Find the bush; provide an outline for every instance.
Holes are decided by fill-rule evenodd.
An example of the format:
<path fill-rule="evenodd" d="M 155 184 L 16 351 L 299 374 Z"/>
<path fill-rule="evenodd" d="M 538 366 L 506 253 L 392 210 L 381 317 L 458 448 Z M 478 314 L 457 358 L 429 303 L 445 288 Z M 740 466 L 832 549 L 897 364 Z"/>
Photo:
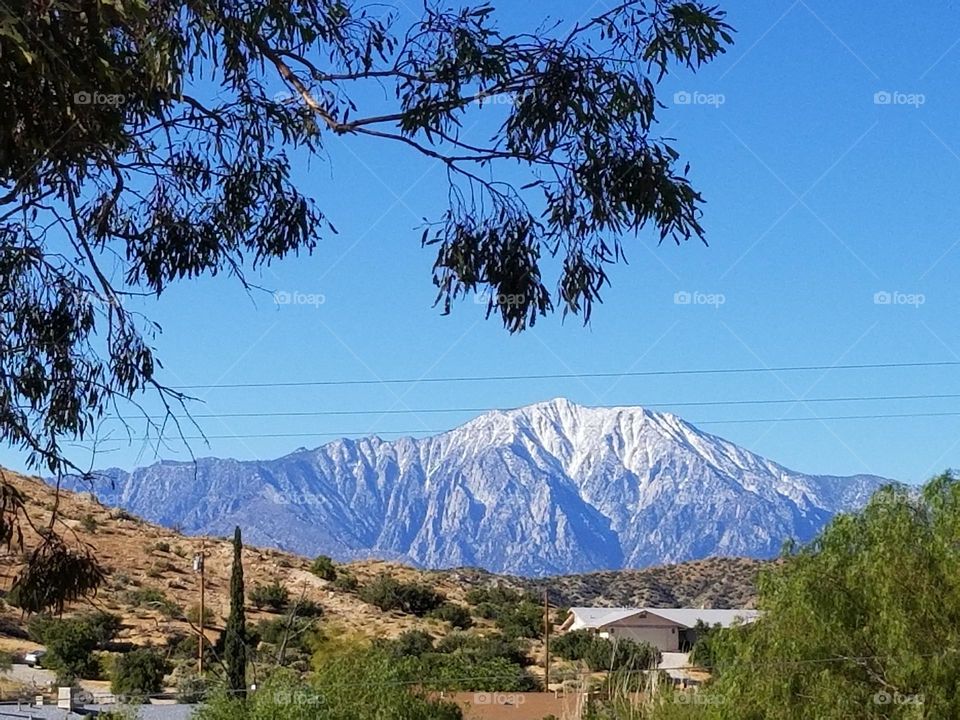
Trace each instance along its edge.
<path fill-rule="evenodd" d="M 336 579 L 338 573 L 335 565 L 329 556 L 321 555 L 314 560 L 310 567 L 310 572 L 322 579 L 332 581 Z"/>
<path fill-rule="evenodd" d="M 356 577 L 352 573 L 339 569 L 337 575 L 333 583 L 335 589 L 345 592 L 356 592 L 359 587 L 359 583 Z"/>
<path fill-rule="evenodd" d="M 13 656 L 6 652 L 0 652 L 0 672 L 6 672 L 12 669 L 13 661 Z"/>
<path fill-rule="evenodd" d="M 722 627 L 718 624 L 712 627 L 700 620 L 699 620 L 694 628 L 697 638 L 691 650 L 689 657 L 689 664 L 706 668 L 714 668 L 716 659 L 714 649 L 717 636 L 723 632 Z"/>
<path fill-rule="evenodd" d="M 660 652 L 649 643 L 639 643 L 623 638 L 612 640 L 595 635 L 586 630 L 577 630 L 558 636 L 551 644 L 551 649 L 554 655 L 569 660 L 583 660 L 592 671 L 626 671 L 647 669 L 656 666 L 660 659 Z"/>
<path fill-rule="evenodd" d="M 200 608 L 199 604 L 194 604 L 189 607 L 185 613 L 185 617 L 187 621 L 197 626 L 200 626 Z M 203 612 L 203 624 L 205 628 L 215 622 L 215 616 L 212 610 L 207 606 L 205 606 Z"/>
<path fill-rule="evenodd" d="M 153 551 L 166 553 L 170 552 L 170 544 L 165 541 L 158 541 L 153 546 Z"/>
<path fill-rule="evenodd" d="M 321 604 L 308 598 L 302 598 L 297 602 L 296 612 L 298 616 L 306 618 L 315 618 L 322 617 L 324 613 L 324 609 Z"/>
<path fill-rule="evenodd" d="M 95 638 L 98 648 L 104 649 L 118 634 L 122 626 L 122 621 L 119 616 L 108 612 L 98 610 L 78 617 L 82 622 L 86 623 L 91 630 Z"/>
<path fill-rule="evenodd" d="M 77 619 L 56 620 L 45 616 L 38 616 L 30 621 L 29 630 L 32 637 L 46 647 L 47 653 L 44 659 L 44 666 L 55 672 L 58 684 L 63 685 L 73 685 L 78 678 L 89 678 L 99 674 L 99 665 L 92 654 L 97 645 L 98 639 L 95 631 L 92 627 Z"/>
<path fill-rule="evenodd" d="M 501 606 L 494 620 L 498 628 L 508 637 L 521 638 L 538 638 L 542 636 L 544 631 L 544 610 L 540 605 L 529 600 L 523 600 L 516 604 Z"/>
<path fill-rule="evenodd" d="M 262 620 L 255 625 L 249 633 L 251 642 L 255 644 L 261 641 L 270 645 L 279 646 L 286 635 L 288 648 L 306 649 L 311 632 L 315 626 L 315 621 L 308 618 L 296 617 L 291 624 L 289 618 L 279 618 Z"/>
<path fill-rule="evenodd" d="M 419 657 L 434 650 L 434 640 L 430 634 L 421 630 L 410 630 L 402 633 L 396 638 L 392 640 L 380 641 L 377 645 L 382 648 L 390 655 L 396 658 Z"/>
<path fill-rule="evenodd" d="M 279 611 L 285 608 L 289 601 L 289 591 L 275 579 L 270 585 L 257 584 L 248 593 L 251 603 L 258 609 L 268 608 L 273 611 Z"/>
<path fill-rule="evenodd" d="M 210 689 L 210 681 L 206 678 L 199 676 L 193 669 L 188 667 L 183 669 L 178 675 L 176 682 L 176 699 L 178 703 L 187 704 L 194 704 L 202 702 L 206 697 Z"/>
<path fill-rule="evenodd" d="M 428 613 L 428 617 L 437 619 L 448 622 L 455 628 L 465 630 L 470 628 L 473 623 L 472 617 L 468 609 L 461 605 L 447 602 L 436 608 Z"/>
<path fill-rule="evenodd" d="M 417 663 L 415 674 L 425 688 L 447 691 L 500 692 L 522 692 L 537 691 L 541 689 L 540 681 L 523 667 L 502 658 L 482 658 L 459 654 L 429 654 L 422 657 Z"/>
<path fill-rule="evenodd" d="M 580 630 L 570 631 L 557 636 L 551 640 L 551 650 L 553 654 L 561 658 L 573 661 L 580 660 L 584 658 L 594 636 L 587 630 Z"/>
<path fill-rule="evenodd" d="M 482 635 L 460 632 L 453 632 L 441 639 L 437 644 L 436 648 L 437 652 L 449 654 L 456 653 L 469 656 L 480 660 L 495 659 L 499 658 L 516 665 L 523 666 L 530 662 L 525 650 L 517 640 L 507 638 L 500 634 Z"/>
<path fill-rule="evenodd" d="M 54 671 L 60 684 L 72 684 L 78 678 L 96 679 L 101 674 L 99 662 L 93 651 L 104 648 L 115 637 L 121 626 L 120 617 L 101 611 L 97 611 L 72 618 L 58 619 L 45 615 L 33 616 L 28 625 L 28 633 L 36 641 L 43 644 L 48 651 L 43 664 Z"/>
<path fill-rule="evenodd" d="M 90 514 L 86 514 L 81 519 L 80 524 L 82 529 L 86 532 L 91 534 L 95 533 L 98 527 L 98 524 L 95 518 Z"/>
<path fill-rule="evenodd" d="M 183 610 L 178 604 L 171 600 L 160 589 L 143 587 L 125 592 L 125 600 L 132 606 L 157 610 L 167 618 L 178 618 L 183 616 Z"/>
<path fill-rule="evenodd" d="M 111 690 L 114 694 L 141 699 L 148 695 L 159 693 L 163 690 L 163 679 L 168 669 L 167 661 L 153 649 L 143 648 L 121 655 L 116 661 L 111 686 Z"/>
<path fill-rule="evenodd" d="M 373 605 L 385 611 L 396 610 L 422 617 L 445 602 L 445 597 L 428 586 L 415 583 L 403 583 L 388 575 L 384 574 L 360 590 L 360 597 L 363 601 Z"/>
<path fill-rule="evenodd" d="M 587 648 L 583 659 L 592 671 L 627 671 L 648 669 L 657 665 L 660 659 L 660 654 L 653 646 L 647 643 L 637 643 L 628 639 L 618 639 L 614 641 L 608 639 L 595 636 Z"/>
<path fill-rule="evenodd" d="M 307 684 L 295 673 L 288 669 L 274 670 L 245 702 L 238 702 L 222 692 L 202 705 L 194 716 L 198 720 L 297 720 L 320 717 L 342 720 L 366 720 L 370 718 L 396 718 L 404 720 L 462 720 L 462 713 L 456 705 L 430 697 L 410 685 L 395 661 L 376 651 L 349 653 L 320 664 L 312 682 Z"/>

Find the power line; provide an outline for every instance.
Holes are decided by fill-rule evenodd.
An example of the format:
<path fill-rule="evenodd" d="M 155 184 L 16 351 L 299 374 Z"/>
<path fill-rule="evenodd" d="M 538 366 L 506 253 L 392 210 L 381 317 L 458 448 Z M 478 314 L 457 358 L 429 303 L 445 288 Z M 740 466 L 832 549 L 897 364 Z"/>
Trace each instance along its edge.
<path fill-rule="evenodd" d="M 324 416 L 403 415 L 440 414 L 502 412 L 521 409 L 517 407 L 505 407 L 489 406 L 477 407 L 386 409 L 294 411 L 271 411 L 220 413 L 202 413 L 186 415 L 175 415 L 179 419 L 215 419 L 277 417 L 315 417 Z M 946 394 L 888 395 L 834 397 L 739 400 L 695 401 L 648 403 L 641 404 L 645 408 L 667 408 L 766 405 L 883 401 L 922 400 L 960 399 L 960 393 Z M 589 407 L 611 409 L 625 406 L 621 405 L 598 405 Z M 164 419 L 167 415 L 152 415 L 150 419 Z"/>
<path fill-rule="evenodd" d="M 174 388 L 182 391 L 201 390 L 242 389 L 322 386 L 348 386 L 396 384 L 520 381 L 558 379 L 588 379 L 642 377 L 770 373 L 814 371 L 855 370 L 910 368 L 952 367 L 960 366 L 960 361 L 933 361 L 929 362 L 881 363 L 736 368 L 599 372 L 565 373 L 548 373 L 520 375 L 455 376 L 441 377 L 284 381 L 184 385 Z"/>
<path fill-rule="evenodd" d="M 416 428 L 399 430 L 318 432 L 302 433 L 270 433 L 184 436 L 185 437 L 165 437 L 164 440 L 226 440 L 331 437 L 338 438 L 353 435 L 372 436 L 395 435 L 411 435 L 421 433 L 437 434 L 449 432 L 456 428 Z M 960 417 L 960 412 L 932 412 L 924 413 L 873 414 L 788 418 L 767 418 L 716 420 L 689 422 L 693 425 L 765 423 L 809 422 L 884 419 L 924 418 L 928 417 Z M 140 442 L 153 441 L 160 439 L 155 437 L 136 437 L 128 440 Z M 110 438 L 104 438 L 99 442 L 109 442 Z M 81 442 L 73 445 L 84 445 L 89 443 Z"/>

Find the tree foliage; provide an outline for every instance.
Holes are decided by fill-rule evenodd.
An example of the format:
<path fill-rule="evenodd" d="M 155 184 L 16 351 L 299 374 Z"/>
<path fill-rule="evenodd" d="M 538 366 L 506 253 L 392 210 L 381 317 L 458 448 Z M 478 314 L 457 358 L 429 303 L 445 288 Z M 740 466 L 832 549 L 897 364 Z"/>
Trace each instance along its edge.
<path fill-rule="evenodd" d="M 148 648 L 140 648 L 120 655 L 116 661 L 111 682 L 111 692 L 132 699 L 141 700 L 150 695 L 163 691 L 163 679 L 169 667 L 165 658 L 155 650 Z"/>
<path fill-rule="evenodd" d="M 0 6 L 0 389 L 0 439 L 23 450 L 31 467 L 54 476 L 85 472 L 64 449 L 67 442 L 94 439 L 105 415 L 130 416 L 142 391 L 155 389 L 168 411 L 162 421 L 142 411 L 148 437 L 160 439 L 187 398 L 162 384 L 151 338 L 160 329 L 130 308 L 134 296 L 158 296 L 179 279 L 234 274 L 246 285 L 246 271 L 312 249 L 334 227 L 325 219 L 327 192 L 310 195 L 292 181 L 293 154 L 321 155 L 333 136 L 394 144 L 443 167 L 449 184 L 445 210 L 427 221 L 420 240 L 436 253 L 432 280 L 445 313 L 464 295 L 489 290 L 488 309 L 511 331 L 522 330 L 556 307 L 589 318 L 612 264 L 624 259 L 624 238 L 647 228 L 658 241 L 702 237 L 699 196 L 675 147 L 656 133 L 658 81 L 673 67 L 697 68 L 722 53 L 732 39 L 723 11 L 695 0 L 626 0 L 568 28 L 559 24 L 526 33 L 505 33 L 491 5 L 447 9 L 427 2 L 420 17 L 405 26 L 402 13 L 354 0 L 172 2 L 168 0 L 51 0 L 41 3 L 13 0 Z M 0 542 L 15 542 L 23 504 L 6 488 L 0 496 Z M 73 563 L 65 599 L 91 591 L 99 578 L 91 568 Z M 60 545 L 50 544 L 29 566 L 58 567 L 66 562 Z M 58 608 L 63 599 L 52 590 L 29 601 Z M 550 255 L 558 258 L 554 290 L 542 267 Z M 480 139 L 465 130 L 471 117 L 485 119 Z M 528 174 L 529 184 L 515 183 L 517 167 Z"/>
<path fill-rule="evenodd" d="M 760 579 L 761 618 L 749 626 L 714 636 L 712 648 L 718 678 L 709 690 L 713 702 L 703 705 L 704 716 L 736 720 L 799 720 L 803 718 L 935 718 L 960 716 L 960 699 L 955 691 L 960 678 L 960 590 L 960 480 L 948 473 L 934 479 L 917 494 L 892 486 L 878 492 L 863 511 L 836 517 L 814 542 L 796 551 Z"/>
<path fill-rule="evenodd" d="M 244 587 L 241 531 L 238 525 L 235 529 L 233 544 L 234 553 L 230 587 L 230 610 L 223 637 L 224 643 L 224 660 L 226 671 L 227 689 L 235 699 L 240 700 L 246 696 L 247 637 L 244 604 Z"/>
<path fill-rule="evenodd" d="M 289 590 L 275 579 L 274 581 L 268 584 L 256 584 L 249 592 L 249 598 L 251 602 L 257 609 L 268 608 L 273 611 L 277 612 L 281 611 L 287 606 L 290 597 Z"/>
<path fill-rule="evenodd" d="M 382 574 L 360 589 L 360 597 L 363 601 L 373 605 L 385 611 L 398 610 L 402 612 L 422 617 L 439 608 L 445 603 L 445 596 L 428 586 L 420 583 L 403 582 L 387 574 Z"/>

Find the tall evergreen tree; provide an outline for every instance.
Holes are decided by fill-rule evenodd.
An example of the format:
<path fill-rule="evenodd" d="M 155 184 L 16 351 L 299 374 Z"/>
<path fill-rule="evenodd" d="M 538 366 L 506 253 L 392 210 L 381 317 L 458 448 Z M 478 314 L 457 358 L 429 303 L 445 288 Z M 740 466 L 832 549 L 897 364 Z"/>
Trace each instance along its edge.
<path fill-rule="evenodd" d="M 230 594 L 230 614 L 226 625 L 224 650 L 228 688 L 233 696 L 241 699 L 246 696 L 246 640 L 244 601 L 244 586 L 242 556 L 242 543 L 240 526 L 236 526 L 234 538 L 234 556 L 231 579 Z"/>

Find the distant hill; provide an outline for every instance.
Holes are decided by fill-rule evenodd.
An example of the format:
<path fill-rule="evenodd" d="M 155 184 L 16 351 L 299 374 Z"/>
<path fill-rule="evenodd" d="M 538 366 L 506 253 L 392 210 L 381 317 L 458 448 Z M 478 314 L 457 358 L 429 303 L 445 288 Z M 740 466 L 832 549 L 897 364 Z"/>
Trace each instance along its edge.
<path fill-rule="evenodd" d="M 482 570 L 466 569 L 439 571 L 433 575 L 446 579 L 452 576 L 464 584 L 475 585 L 500 583 L 541 596 L 547 590 L 551 604 L 565 607 L 591 605 L 606 607 L 688 607 L 755 608 L 757 597 L 757 578 L 760 571 L 771 566 L 773 562 L 744 558 L 714 558 L 636 570 L 604 571 L 533 579 L 515 576 L 497 576 Z"/>
<path fill-rule="evenodd" d="M 188 533 L 228 534 L 237 523 L 245 528 L 250 542 L 310 555 L 322 553 L 341 559 L 378 556 L 429 568 L 476 566 L 503 573 L 538 576 L 645 567 L 717 556 L 775 557 L 786 539 L 809 542 L 837 512 L 859 508 L 887 480 L 874 476 L 814 476 L 796 472 L 702 431 L 678 417 L 634 407 L 588 408 L 559 399 L 514 410 L 489 412 L 456 429 L 428 438 L 338 440 L 313 450 L 301 450 L 275 460 L 244 462 L 210 457 L 193 463 L 163 462 L 131 472 L 110 469 L 93 487 L 102 501 Z"/>

